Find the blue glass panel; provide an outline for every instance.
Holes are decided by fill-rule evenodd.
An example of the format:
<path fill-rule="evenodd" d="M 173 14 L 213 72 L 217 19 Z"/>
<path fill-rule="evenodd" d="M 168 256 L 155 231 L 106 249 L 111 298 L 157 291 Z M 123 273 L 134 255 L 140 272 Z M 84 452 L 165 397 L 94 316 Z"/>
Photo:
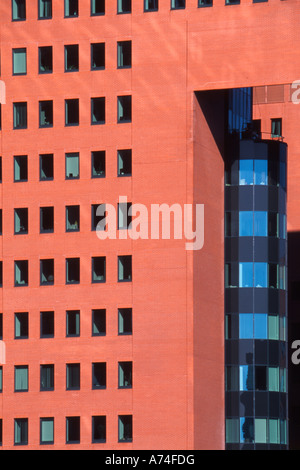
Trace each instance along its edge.
<path fill-rule="evenodd" d="M 266 237 L 268 234 L 268 213 L 263 211 L 258 211 L 260 212 L 254 212 L 254 236 L 261 236 Z"/>
<path fill-rule="evenodd" d="M 280 221 L 279 222 L 279 229 L 280 235 L 279 233 L 280 238 L 285 239 L 286 239 L 286 215 L 284 214 L 280 214 L 279 217 Z"/>
<path fill-rule="evenodd" d="M 254 377 L 253 370 L 253 366 L 251 365 L 242 365 L 244 366 L 240 366 L 240 391 L 252 391 L 253 389 Z"/>
<path fill-rule="evenodd" d="M 240 164 L 239 183 L 241 185 L 253 185 L 254 181 L 253 162 L 253 160 L 240 160 Z"/>
<path fill-rule="evenodd" d="M 268 183 L 268 164 L 267 160 L 255 160 L 254 163 L 254 184 L 257 185 L 267 185 Z"/>
<path fill-rule="evenodd" d="M 247 263 L 240 263 L 239 266 L 239 287 L 253 287 L 253 263 L 245 262 Z"/>
<path fill-rule="evenodd" d="M 253 314 L 240 314 L 239 317 L 239 338 L 242 339 L 252 339 L 253 337 Z"/>
<path fill-rule="evenodd" d="M 268 322 L 268 315 L 266 314 L 254 314 L 254 337 L 257 339 L 267 339 L 268 335 L 268 326 L 267 328 Z"/>
<path fill-rule="evenodd" d="M 266 263 L 254 263 L 254 287 L 259 287 L 266 288 L 268 285 L 268 264 Z"/>
<path fill-rule="evenodd" d="M 243 211 L 239 213 L 239 235 L 242 236 L 253 236 L 253 212 L 245 211 Z"/>
<path fill-rule="evenodd" d="M 240 442 L 243 443 L 253 443 L 254 441 L 254 422 L 253 418 L 247 418 L 249 417 L 245 418 L 240 418 Z"/>

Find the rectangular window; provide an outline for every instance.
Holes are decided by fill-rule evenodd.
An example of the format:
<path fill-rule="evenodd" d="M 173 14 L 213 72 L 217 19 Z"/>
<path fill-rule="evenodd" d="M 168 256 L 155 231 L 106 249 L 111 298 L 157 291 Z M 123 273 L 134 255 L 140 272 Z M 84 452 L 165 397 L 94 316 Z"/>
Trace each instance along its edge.
<path fill-rule="evenodd" d="M 144 10 L 145 12 L 150 11 L 158 11 L 158 1 L 160 0 L 144 0 Z"/>
<path fill-rule="evenodd" d="M 106 280 L 106 258 L 104 257 L 93 257 L 92 260 L 92 282 L 95 283 L 105 282 Z"/>
<path fill-rule="evenodd" d="M 53 180 L 54 176 L 54 165 L 53 154 L 42 154 L 44 155 L 40 155 L 40 180 L 42 181 Z"/>
<path fill-rule="evenodd" d="M 26 182 L 28 179 L 28 172 L 27 155 L 24 155 L 20 156 L 15 156 L 14 159 L 14 182 Z"/>
<path fill-rule="evenodd" d="M 271 132 L 272 138 L 277 138 L 282 136 L 282 119 L 280 118 L 273 118 L 275 119 L 271 119 Z"/>
<path fill-rule="evenodd" d="M 80 335 L 80 311 L 78 310 L 73 310 L 71 311 L 67 311 L 66 314 L 66 336 L 69 337 L 79 337 Z"/>
<path fill-rule="evenodd" d="M 97 15 L 104 15 L 105 13 L 105 0 L 91 0 L 91 14 L 92 16 Z"/>
<path fill-rule="evenodd" d="M 132 219 L 131 215 L 130 215 L 132 203 L 127 203 L 123 202 L 125 203 L 118 203 L 118 229 L 121 230 L 126 230 L 130 228 L 130 226 Z"/>
<path fill-rule="evenodd" d="M 26 0 L 12 0 L 12 20 L 15 21 L 22 21 L 26 20 Z"/>
<path fill-rule="evenodd" d="M 54 312 L 52 311 L 45 311 L 40 313 L 40 337 L 43 338 L 53 338 L 54 336 Z"/>
<path fill-rule="evenodd" d="M 40 285 L 54 285 L 54 259 L 43 259 L 45 260 L 40 260 Z"/>
<path fill-rule="evenodd" d="M 239 317 L 239 338 L 242 339 L 252 339 L 254 336 L 254 327 L 253 314 L 240 314 Z"/>
<path fill-rule="evenodd" d="M 185 0 L 171 0 L 171 9 L 184 9 L 185 7 Z"/>
<path fill-rule="evenodd" d="M 123 41 L 117 43 L 117 54 L 118 52 L 117 62 L 118 68 L 130 68 L 132 64 L 132 42 L 130 41 Z"/>
<path fill-rule="evenodd" d="M 3 287 L 3 263 L 4 262 L 0 261 L 0 287 Z"/>
<path fill-rule="evenodd" d="M 44 365 L 40 365 L 40 391 L 53 391 L 54 389 L 54 365 L 52 364 L 48 364 Z"/>
<path fill-rule="evenodd" d="M 105 221 L 105 216 L 106 212 L 105 209 L 106 208 L 105 204 L 93 204 L 91 207 L 91 229 L 92 231 L 101 230 L 105 230 L 105 225 L 104 227 Z"/>
<path fill-rule="evenodd" d="M 130 96 L 119 96 L 118 99 L 118 123 L 127 123 L 131 122 L 132 118 L 132 97 Z"/>
<path fill-rule="evenodd" d="M 40 210 L 40 233 L 52 233 L 54 230 L 54 207 L 41 207 Z"/>
<path fill-rule="evenodd" d="M 65 72 L 74 72 L 79 71 L 79 45 L 66 45 L 65 48 Z"/>
<path fill-rule="evenodd" d="M 253 391 L 254 389 L 254 367 L 250 365 L 242 365 L 244 366 L 240 366 L 240 391 Z"/>
<path fill-rule="evenodd" d="M 199 0 L 198 2 L 198 6 L 199 8 L 202 7 L 208 7 L 213 5 L 213 0 Z"/>
<path fill-rule="evenodd" d="M 92 366 L 92 389 L 105 389 L 106 387 L 106 363 L 93 363 Z"/>
<path fill-rule="evenodd" d="M 105 171 L 106 167 L 105 162 L 106 152 L 104 151 L 95 151 L 91 153 L 92 173 L 92 178 L 101 178 L 105 177 Z"/>
<path fill-rule="evenodd" d="M 255 443 L 262 444 L 266 444 L 267 442 L 267 419 L 263 419 L 257 418 L 254 420 L 255 426 Z"/>
<path fill-rule="evenodd" d="M 40 418 L 40 444 L 43 445 L 50 445 L 54 443 L 54 418 Z"/>
<path fill-rule="evenodd" d="M 0 393 L 2 393 L 3 389 L 3 369 L 1 365 L 0 367 Z"/>
<path fill-rule="evenodd" d="M 19 313 L 15 313 L 15 339 L 28 339 L 29 332 L 28 321 L 28 312 L 21 312 Z"/>
<path fill-rule="evenodd" d="M 0 313 L 0 340 L 3 340 L 3 315 L 4 314 Z"/>
<path fill-rule="evenodd" d="M 92 442 L 95 443 L 102 443 L 106 442 L 106 416 L 93 416 L 92 419 Z"/>
<path fill-rule="evenodd" d="M 51 19 L 52 17 L 52 0 L 39 0 L 39 9 L 38 11 L 39 15 L 39 19 Z"/>
<path fill-rule="evenodd" d="M 255 211 L 254 214 L 254 236 L 268 237 L 268 212 L 262 211 Z"/>
<path fill-rule="evenodd" d="M 78 7 L 78 0 L 65 0 L 65 17 L 78 17 L 79 12 Z"/>
<path fill-rule="evenodd" d="M 122 415 L 118 417 L 118 432 L 119 442 L 132 442 L 133 434 L 133 429 L 132 416 L 130 415 Z"/>
<path fill-rule="evenodd" d="M 67 153 L 65 156 L 65 164 L 66 176 L 65 174 L 66 179 L 79 179 L 79 153 Z"/>
<path fill-rule="evenodd" d="M 226 443 L 239 443 L 239 419 L 237 418 L 229 418 L 231 419 L 226 419 Z"/>
<path fill-rule="evenodd" d="M 80 259 L 78 258 L 69 258 L 67 259 L 66 260 L 66 284 L 76 284 L 80 283 Z"/>
<path fill-rule="evenodd" d="M 118 334 L 121 335 L 131 335 L 132 333 L 132 309 L 130 308 L 120 308 L 118 311 Z"/>
<path fill-rule="evenodd" d="M 118 13 L 131 13 L 131 0 L 117 0 L 118 2 Z"/>
<path fill-rule="evenodd" d="M 28 419 L 26 418 L 19 418 L 14 420 L 14 445 L 28 445 Z"/>
<path fill-rule="evenodd" d="M 253 185 L 254 183 L 254 167 L 253 160 L 240 160 L 239 177 L 239 184 L 242 185 Z"/>
<path fill-rule="evenodd" d="M 28 392 L 28 366 L 15 366 L 15 392 Z"/>
<path fill-rule="evenodd" d="M 79 124 L 79 99 L 68 99 L 66 100 L 65 101 L 65 125 L 68 126 L 78 126 Z"/>
<path fill-rule="evenodd" d="M 28 208 L 21 208 L 17 209 L 14 209 L 14 232 L 16 235 L 19 234 L 27 234 L 28 232 Z"/>
<path fill-rule="evenodd" d="M 267 389 L 267 367 L 263 366 L 255 366 L 255 390 L 258 391 L 266 391 Z"/>
<path fill-rule="evenodd" d="M 92 336 L 105 336 L 106 334 L 106 310 L 104 309 L 95 309 L 93 310 L 92 311 Z"/>
<path fill-rule="evenodd" d="M 80 417 L 76 417 L 72 416 L 74 417 L 66 417 L 66 443 L 69 444 L 76 444 L 80 443 Z"/>
<path fill-rule="evenodd" d="M 132 175 L 132 151 L 131 149 L 127 149 L 125 150 L 119 150 L 118 153 L 118 176 L 127 176 L 127 177 Z"/>
<path fill-rule="evenodd" d="M 76 205 L 77 206 L 66 206 L 66 231 L 69 232 L 78 232 L 80 229 L 80 206 Z"/>
<path fill-rule="evenodd" d="M 94 125 L 105 124 L 105 97 L 101 97 L 97 98 L 91 98 L 91 124 Z"/>
<path fill-rule="evenodd" d="M 53 101 L 40 101 L 39 104 L 39 126 L 43 128 L 46 127 L 52 127 L 53 125 Z"/>
<path fill-rule="evenodd" d="M 66 367 L 66 390 L 80 390 L 80 364 L 67 364 Z"/>
<path fill-rule="evenodd" d="M 244 263 L 239 263 L 239 287 L 253 287 L 253 263 L 246 262 Z"/>
<path fill-rule="evenodd" d="M 43 74 L 52 73 L 53 71 L 53 55 L 52 46 L 46 46 L 42 47 L 39 47 L 39 74 Z"/>
<path fill-rule="evenodd" d="M 13 103 L 13 126 L 15 130 L 18 129 L 26 129 L 27 127 L 27 103 L 25 102 L 19 102 L 17 103 Z"/>
<path fill-rule="evenodd" d="M 13 75 L 26 75 L 27 71 L 27 63 L 26 52 L 26 48 L 21 48 L 17 49 L 13 49 Z"/>
<path fill-rule="evenodd" d="M 126 256 L 119 256 L 118 259 L 118 281 L 121 282 L 131 282 L 132 280 L 132 258 L 131 254 Z"/>
<path fill-rule="evenodd" d="M 132 362 L 119 362 L 118 367 L 119 387 L 120 388 L 132 388 Z"/>
<path fill-rule="evenodd" d="M 239 371 L 238 366 L 227 366 L 225 370 L 225 387 L 226 391 L 238 391 L 239 389 Z"/>
<path fill-rule="evenodd" d="M 2 235 L 3 231 L 3 221 L 2 223 L 3 219 L 3 216 L 2 209 L 0 209 L 0 235 Z"/>
<path fill-rule="evenodd" d="M 279 392 L 279 368 L 277 367 L 270 367 L 268 370 L 268 390 L 271 392 Z"/>
<path fill-rule="evenodd" d="M 93 43 L 95 44 L 91 44 L 91 70 L 104 70 L 105 68 L 105 43 Z"/>
<path fill-rule="evenodd" d="M 240 4 L 240 0 L 225 0 L 225 5 L 227 5 Z"/>
<path fill-rule="evenodd" d="M 239 214 L 239 236 L 248 236 L 252 237 L 253 235 L 253 212 L 251 211 L 241 211 Z"/>
<path fill-rule="evenodd" d="M 28 286 L 28 261 L 26 260 L 21 260 L 19 261 L 15 261 L 15 287 L 24 286 Z"/>
<path fill-rule="evenodd" d="M 257 185 L 268 185 L 268 161 L 266 160 L 254 160 L 254 184 Z"/>
<path fill-rule="evenodd" d="M 267 288 L 268 286 L 268 264 L 266 263 L 254 263 L 254 283 L 253 287 L 260 288 Z"/>

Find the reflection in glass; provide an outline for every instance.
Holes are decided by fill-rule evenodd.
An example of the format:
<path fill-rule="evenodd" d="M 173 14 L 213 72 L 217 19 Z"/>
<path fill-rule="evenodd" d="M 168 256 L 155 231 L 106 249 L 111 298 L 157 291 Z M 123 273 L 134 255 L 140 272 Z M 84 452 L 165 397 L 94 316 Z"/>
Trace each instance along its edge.
<path fill-rule="evenodd" d="M 268 183 L 268 164 L 267 160 L 254 160 L 254 184 L 257 185 L 267 185 Z"/>
<path fill-rule="evenodd" d="M 268 388 L 270 392 L 279 392 L 279 368 L 277 367 L 270 367 L 268 370 Z"/>
<path fill-rule="evenodd" d="M 239 184 L 242 185 L 253 185 L 254 180 L 253 179 L 253 160 L 240 160 L 240 171 Z"/>
<path fill-rule="evenodd" d="M 275 315 L 269 315 L 268 318 L 268 339 L 271 340 L 278 340 L 279 338 L 279 316 Z"/>
<path fill-rule="evenodd" d="M 226 390 L 229 391 L 238 391 L 239 389 L 239 373 L 238 366 L 228 366 L 225 371 L 226 377 L 225 375 Z"/>
<path fill-rule="evenodd" d="M 252 391 L 254 388 L 253 366 L 251 365 L 243 365 L 241 366 L 240 367 L 240 391 Z"/>
<path fill-rule="evenodd" d="M 249 211 L 243 211 L 239 213 L 239 235 L 242 236 L 253 236 L 253 212 Z"/>
<path fill-rule="evenodd" d="M 257 339 L 267 339 L 268 333 L 268 315 L 266 314 L 254 314 L 254 338 Z"/>
<path fill-rule="evenodd" d="M 267 419 L 260 418 L 256 418 L 255 421 L 255 443 L 259 443 L 263 444 L 267 443 Z"/>
<path fill-rule="evenodd" d="M 239 263 L 239 287 L 253 287 L 253 263 L 246 262 L 244 263 Z"/>
<path fill-rule="evenodd" d="M 253 443 L 254 441 L 254 427 L 253 418 L 248 418 L 242 417 L 244 418 L 240 418 L 240 442 L 245 443 Z"/>
<path fill-rule="evenodd" d="M 268 213 L 265 211 L 261 211 L 257 212 L 254 212 L 254 236 L 258 236 L 267 237 L 268 233 Z"/>
<path fill-rule="evenodd" d="M 266 288 L 268 285 L 268 264 L 266 263 L 254 263 L 254 287 Z"/>
<path fill-rule="evenodd" d="M 242 339 L 248 339 L 253 338 L 254 327 L 253 322 L 253 314 L 240 314 L 239 317 L 239 338 Z"/>

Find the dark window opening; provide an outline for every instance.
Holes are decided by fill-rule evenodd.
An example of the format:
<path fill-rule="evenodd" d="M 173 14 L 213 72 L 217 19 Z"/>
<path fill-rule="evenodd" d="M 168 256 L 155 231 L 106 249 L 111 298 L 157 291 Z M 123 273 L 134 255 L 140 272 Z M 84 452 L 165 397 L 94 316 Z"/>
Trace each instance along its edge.
<path fill-rule="evenodd" d="M 41 101 L 39 104 L 39 123 L 40 127 L 52 127 L 53 125 L 53 102 L 51 101 Z"/>
<path fill-rule="evenodd" d="M 80 336 L 80 311 L 78 310 L 73 310 L 71 311 L 67 311 L 66 314 L 66 336 L 69 337 L 76 337 Z"/>
<path fill-rule="evenodd" d="M 119 388 L 132 388 L 132 362 L 119 362 Z"/>
<path fill-rule="evenodd" d="M 92 388 L 95 389 L 105 389 L 106 387 L 106 363 L 93 363 L 92 366 Z"/>
<path fill-rule="evenodd" d="M 71 232 L 75 232 L 80 230 L 80 206 L 67 206 L 66 209 L 66 231 Z"/>
<path fill-rule="evenodd" d="M 92 228 L 91 226 L 92 231 L 99 230 L 105 230 L 105 221 L 106 217 L 105 204 L 93 204 L 91 207 L 92 215 L 91 213 L 92 224 Z"/>
<path fill-rule="evenodd" d="M 100 97 L 98 98 L 92 98 L 91 101 L 92 122 L 93 125 L 101 124 L 105 124 L 105 99 L 104 97 Z"/>
<path fill-rule="evenodd" d="M 52 0 L 39 0 L 39 19 L 51 19 L 52 17 Z"/>
<path fill-rule="evenodd" d="M 14 420 L 14 445 L 28 445 L 28 419 L 26 418 L 19 418 Z"/>
<path fill-rule="evenodd" d="M 0 157 L 0 183 L 2 183 L 2 157 Z"/>
<path fill-rule="evenodd" d="M 106 416 L 93 416 L 92 419 L 92 442 L 95 443 L 102 443 L 106 442 Z"/>
<path fill-rule="evenodd" d="M 44 207 L 40 208 L 40 233 L 52 233 L 54 230 L 54 207 Z"/>
<path fill-rule="evenodd" d="M 13 125 L 14 129 L 26 129 L 27 127 L 27 103 L 23 102 L 18 102 L 20 103 L 14 103 L 13 106 Z"/>
<path fill-rule="evenodd" d="M 12 0 L 12 20 L 15 21 L 19 21 L 26 20 L 26 0 Z"/>
<path fill-rule="evenodd" d="M 45 311 L 40 313 L 40 337 L 43 338 L 50 338 L 54 337 L 54 312 L 52 311 Z"/>
<path fill-rule="evenodd" d="M 144 10 L 147 11 L 158 11 L 158 0 L 145 0 L 144 5 Z"/>
<path fill-rule="evenodd" d="M 22 155 L 24 156 L 15 156 L 14 159 L 14 181 L 17 182 L 26 182 L 28 179 L 28 170 L 27 159 L 27 155 Z"/>
<path fill-rule="evenodd" d="M 24 286 L 28 286 L 28 262 L 27 260 L 23 260 L 21 261 L 15 261 L 15 287 Z"/>
<path fill-rule="evenodd" d="M 79 125 L 79 99 L 67 99 L 69 100 L 65 100 L 65 125 L 68 126 L 75 126 Z"/>
<path fill-rule="evenodd" d="M 132 150 L 128 149 L 129 150 L 119 150 L 118 153 L 118 176 L 131 176 L 132 174 Z"/>
<path fill-rule="evenodd" d="M 132 416 L 130 415 L 121 415 L 123 416 L 119 416 L 118 423 L 119 427 L 118 425 L 119 442 L 132 442 L 133 433 L 132 424 Z"/>
<path fill-rule="evenodd" d="M 277 118 L 275 119 L 271 119 L 271 132 L 272 138 L 277 138 L 282 136 L 282 120 L 281 118 Z"/>
<path fill-rule="evenodd" d="M 118 54 L 117 62 L 118 66 L 118 68 L 130 68 L 132 64 L 132 45 L 131 41 L 121 41 L 123 42 L 118 42 L 117 48 Z"/>
<path fill-rule="evenodd" d="M 71 72 L 78 71 L 79 69 L 79 46 L 77 45 L 69 45 L 65 46 L 65 72 Z"/>
<path fill-rule="evenodd" d="M 65 17 L 77 17 L 79 13 L 78 6 L 78 0 L 65 0 Z"/>
<path fill-rule="evenodd" d="M 27 234 L 28 232 L 28 210 L 29 209 L 25 208 L 14 209 L 14 216 L 15 214 L 14 221 L 14 233 L 17 234 Z"/>
<path fill-rule="evenodd" d="M 105 176 L 105 155 L 106 157 L 105 151 L 94 151 L 96 152 L 92 152 L 92 178 L 106 177 Z"/>
<path fill-rule="evenodd" d="M 95 283 L 105 282 L 106 280 L 106 258 L 104 257 L 93 257 L 92 260 L 92 282 Z"/>
<path fill-rule="evenodd" d="M 0 313 L 0 340 L 3 340 L 3 315 L 4 314 Z"/>
<path fill-rule="evenodd" d="M 132 116 L 132 97 L 130 96 L 119 96 L 118 99 L 118 123 L 122 123 L 124 122 L 126 123 L 131 122 Z"/>
<path fill-rule="evenodd" d="M 185 0 L 171 0 L 171 8 L 174 9 L 184 9 L 185 7 Z"/>
<path fill-rule="evenodd" d="M 15 392 L 28 392 L 28 366 L 22 366 L 15 366 Z"/>
<path fill-rule="evenodd" d="M 3 287 L 3 263 L 4 262 L 0 261 L 0 287 Z"/>
<path fill-rule="evenodd" d="M 126 256 L 119 256 L 118 259 L 118 281 L 121 282 L 132 281 L 132 256 L 128 255 Z"/>
<path fill-rule="evenodd" d="M 0 235 L 2 235 L 3 225 L 3 218 L 2 209 L 0 209 Z"/>
<path fill-rule="evenodd" d="M 263 366 L 256 366 L 255 369 L 255 386 L 256 390 L 261 391 L 266 391 L 267 389 L 267 367 Z"/>
<path fill-rule="evenodd" d="M 49 180 L 53 180 L 54 176 L 53 154 L 43 154 L 45 155 L 40 155 L 40 180 L 43 181 Z"/>
<path fill-rule="evenodd" d="M 105 67 L 105 43 L 93 43 L 95 44 L 91 44 L 91 69 L 94 70 L 103 70 Z"/>
<path fill-rule="evenodd" d="M 66 179 L 78 179 L 79 177 L 79 153 L 67 153 L 65 156 L 66 175 Z"/>
<path fill-rule="evenodd" d="M 43 285 L 53 285 L 54 283 L 54 260 L 52 259 L 48 259 L 44 260 L 40 260 L 40 284 Z"/>
<path fill-rule="evenodd" d="M 80 364 L 67 364 L 66 367 L 66 389 L 69 390 L 79 390 L 80 388 Z"/>
<path fill-rule="evenodd" d="M 132 333 L 132 309 L 130 308 L 122 308 L 118 310 L 118 334 L 121 335 L 131 335 Z"/>
<path fill-rule="evenodd" d="M 53 71 L 53 55 L 52 46 L 46 46 L 44 47 L 40 47 L 39 50 L 39 73 L 42 74 L 52 73 Z"/>
<path fill-rule="evenodd" d="M 118 13 L 131 13 L 131 0 L 118 0 Z"/>
<path fill-rule="evenodd" d="M 20 313 L 15 313 L 15 339 L 28 339 L 29 332 L 28 323 L 28 312 L 22 312 Z"/>
<path fill-rule="evenodd" d="M 125 229 L 126 230 L 130 228 L 130 225 L 132 220 L 132 216 L 130 215 L 132 204 L 133 203 L 129 203 L 123 202 L 125 203 L 118 203 L 118 229 L 121 230 Z"/>
<path fill-rule="evenodd" d="M 66 420 L 66 443 L 69 444 L 80 443 L 80 417 L 67 417 Z"/>
<path fill-rule="evenodd" d="M 292 281 L 291 284 L 291 300 L 294 301 L 300 301 L 300 281 Z"/>
<path fill-rule="evenodd" d="M 54 389 L 54 365 L 52 364 L 49 364 L 45 365 L 41 365 L 40 368 L 40 391 L 53 391 Z"/>
<path fill-rule="evenodd" d="M 91 0 L 91 15 L 104 15 L 105 13 L 105 0 Z"/>
<path fill-rule="evenodd" d="M 70 259 L 66 259 L 66 283 L 69 284 L 78 284 L 80 281 L 80 262 L 79 258 L 68 258 Z"/>
<path fill-rule="evenodd" d="M 106 335 L 106 310 L 104 309 L 94 309 L 92 312 L 92 336 L 102 336 Z"/>
<path fill-rule="evenodd" d="M 213 4 L 213 0 L 199 0 L 198 5 L 198 7 L 203 7 L 212 6 Z"/>
<path fill-rule="evenodd" d="M 225 0 L 225 5 L 240 4 L 240 0 Z"/>

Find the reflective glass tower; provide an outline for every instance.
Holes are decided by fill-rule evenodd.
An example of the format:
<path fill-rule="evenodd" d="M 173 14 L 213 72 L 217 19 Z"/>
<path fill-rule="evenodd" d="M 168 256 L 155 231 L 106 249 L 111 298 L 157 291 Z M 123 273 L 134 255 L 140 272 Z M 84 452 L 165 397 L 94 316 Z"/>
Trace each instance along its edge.
<path fill-rule="evenodd" d="M 230 90 L 228 96 L 228 131 L 226 149 L 225 224 L 225 336 L 226 351 L 225 355 L 226 375 L 226 445 L 228 449 L 286 449 L 288 444 L 287 431 L 287 293 L 286 289 L 287 253 L 286 220 L 286 169 L 287 145 L 279 139 L 264 138 L 252 128 L 252 89 Z"/>

